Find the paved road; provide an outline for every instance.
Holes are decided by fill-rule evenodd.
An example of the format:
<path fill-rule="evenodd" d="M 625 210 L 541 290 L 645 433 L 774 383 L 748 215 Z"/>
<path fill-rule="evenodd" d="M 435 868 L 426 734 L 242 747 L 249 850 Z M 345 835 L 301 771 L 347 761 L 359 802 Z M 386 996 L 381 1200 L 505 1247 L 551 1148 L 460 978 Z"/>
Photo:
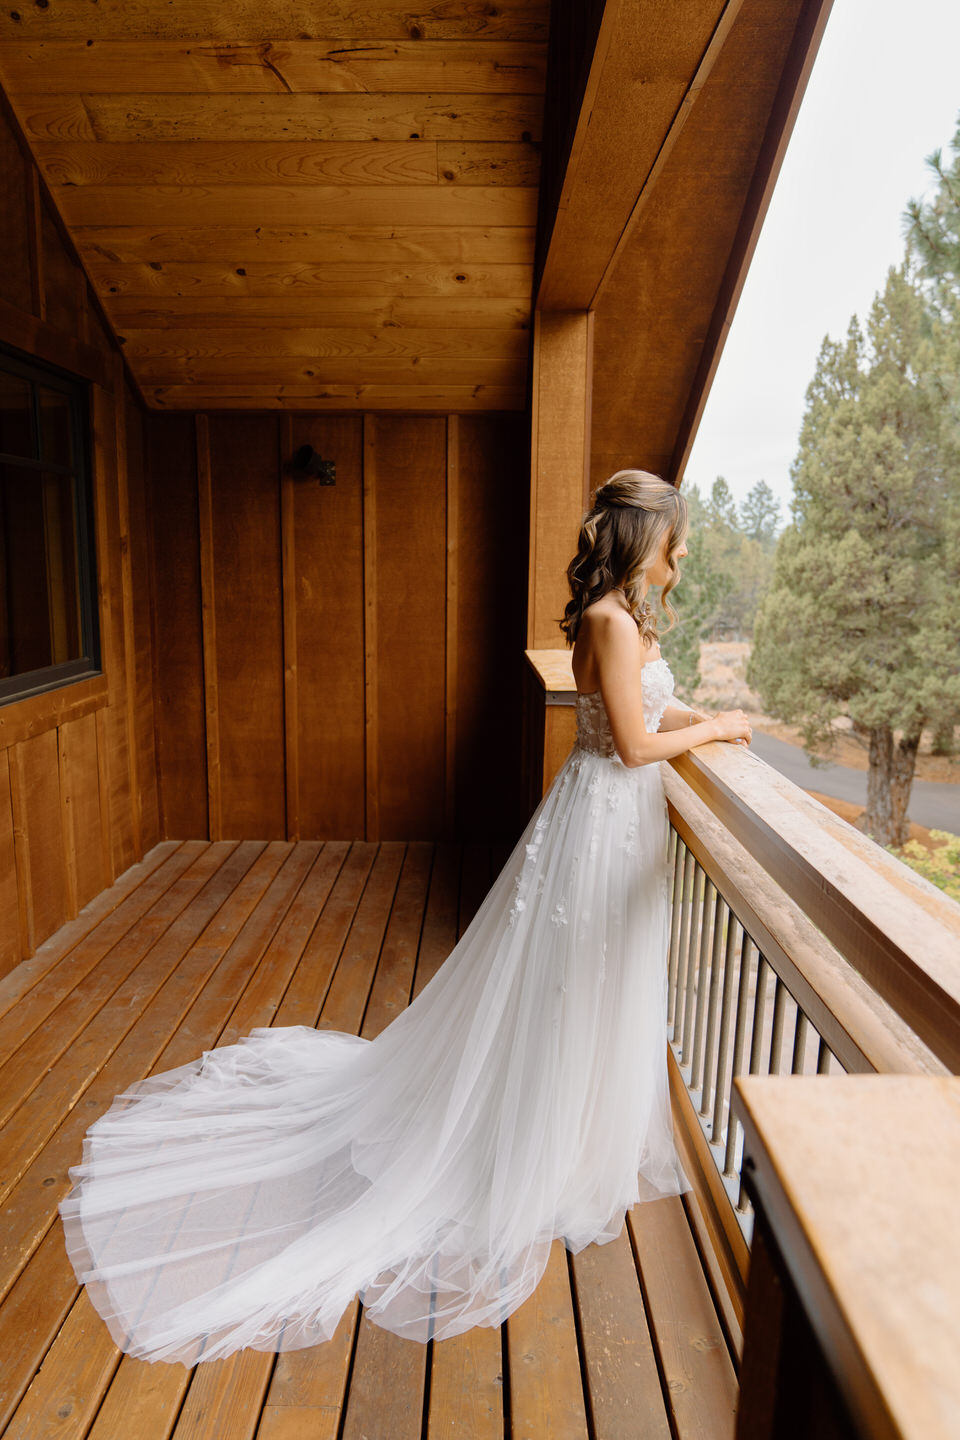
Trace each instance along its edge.
<path fill-rule="evenodd" d="M 797 785 L 832 797 L 866 806 L 866 772 L 834 764 L 814 768 L 801 748 L 755 730 L 751 747 L 752 751 Z M 910 820 L 924 826 L 960 834 L 960 785 L 915 780 L 912 786 L 908 812 Z"/>

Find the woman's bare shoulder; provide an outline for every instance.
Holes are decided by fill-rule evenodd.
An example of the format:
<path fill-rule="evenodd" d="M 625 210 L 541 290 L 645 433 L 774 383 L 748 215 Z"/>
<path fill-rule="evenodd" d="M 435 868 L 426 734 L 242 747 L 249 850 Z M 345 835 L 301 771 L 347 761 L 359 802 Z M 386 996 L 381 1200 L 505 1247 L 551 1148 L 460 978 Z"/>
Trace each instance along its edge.
<path fill-rule="evenodd" d="M 625 632 L 636 631 L 636 623 L 628 610 L 608 593 L 584 609 L 581 619 L 581 626 L 585 625 L 596 630 L 607 629 L 615 626 Z"/>

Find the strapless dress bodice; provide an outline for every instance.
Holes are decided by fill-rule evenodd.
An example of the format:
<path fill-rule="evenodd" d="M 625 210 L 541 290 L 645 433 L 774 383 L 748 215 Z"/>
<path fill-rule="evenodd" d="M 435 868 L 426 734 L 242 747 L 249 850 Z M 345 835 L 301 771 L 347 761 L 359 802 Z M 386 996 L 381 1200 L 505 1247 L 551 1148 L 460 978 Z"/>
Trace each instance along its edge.
<path fill-rule="evenodd" d="M 576 718 L 577 724 L 576 747 L 589 753 L 619 759 L 613 739 L 607 714 L 600 690 L 576 695 Z M 653 732 L 658 729 L 664 712 L 673 694 L 674 680 L 666 660 L 661 657 L 644 665 L 642 680 L 644 722 L 648 731 Z"/>

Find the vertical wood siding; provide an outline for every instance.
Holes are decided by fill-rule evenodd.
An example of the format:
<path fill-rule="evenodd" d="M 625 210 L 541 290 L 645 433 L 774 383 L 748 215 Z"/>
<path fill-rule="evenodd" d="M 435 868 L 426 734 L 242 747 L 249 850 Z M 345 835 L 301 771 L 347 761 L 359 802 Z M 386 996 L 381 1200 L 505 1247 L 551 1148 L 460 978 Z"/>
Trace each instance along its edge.
<path fill-rule="evenodd" d="M 91 436 L 103 678 L 83 681 L 0 707 L 0 974 L 8 972 L 156 843 L 160 835 L 153 716 L 150 591 L 143 468 L 142 408 L 127 387 L 122 358 L 104 324 L 81 267 L 50 206 L 35 170 L 4 107 L 0 111 L 0 340 L 91 381 Z"/>
<path fill-rule="evenodd" d="M 156 704 L 162 834 L 167 838 L 432 839 L 445 835 L 508 837 L 520 822 L 520 684 L 524 630 L 528 436 L 523 417 L 512 415 L 436 416 L 235 413 L 147 416 L 154 556 Z M 336 485 L 291 476 L 288 461 L 304 443 L 336 463 Z"/>

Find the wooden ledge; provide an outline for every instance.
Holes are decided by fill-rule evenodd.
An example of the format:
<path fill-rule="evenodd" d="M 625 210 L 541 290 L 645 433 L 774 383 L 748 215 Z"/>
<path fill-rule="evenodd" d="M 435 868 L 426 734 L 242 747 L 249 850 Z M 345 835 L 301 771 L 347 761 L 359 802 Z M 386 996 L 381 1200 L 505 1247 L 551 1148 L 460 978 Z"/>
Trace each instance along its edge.
<path fill-rule="evenodd" d="M 524 652 L 528 663 L 543 688 L 545 703 L 549 705 L 563 705 L 574 706 L 576 702 L 576 687 L 572 670 L 572 652 L 564 648 L 552 649 L 528 649 Z"/>
<path fill-rule="evenodd" d="M 950 1440 L 960 1421 L 960 1375 L 954 1358 L 960 1323 L 960 1251 L 956 1239 L 955 1201 L 960 1184 L 960 1079 L 954 1077 L 844 1076 L 737 1077 L 733 1105 L 745 1128 L 744 1155 L 752 1193 L 770 1228 L 797 1293 L 860 1434 L 879 1440 Z M 751 1324 L 772 1318 L 751 1310 L 752 1290 L 747 1305 L 746 1351 L 759 1339 Z M 744 1399 L 749 1384 L 744 1353 Z"/>
<path fill-rule="evenodd" d="M 108 682 L 105 674 L 99 673 L 0 707 L 0 751 L 15 744 L 106 706 L 108 702 Z"/>

